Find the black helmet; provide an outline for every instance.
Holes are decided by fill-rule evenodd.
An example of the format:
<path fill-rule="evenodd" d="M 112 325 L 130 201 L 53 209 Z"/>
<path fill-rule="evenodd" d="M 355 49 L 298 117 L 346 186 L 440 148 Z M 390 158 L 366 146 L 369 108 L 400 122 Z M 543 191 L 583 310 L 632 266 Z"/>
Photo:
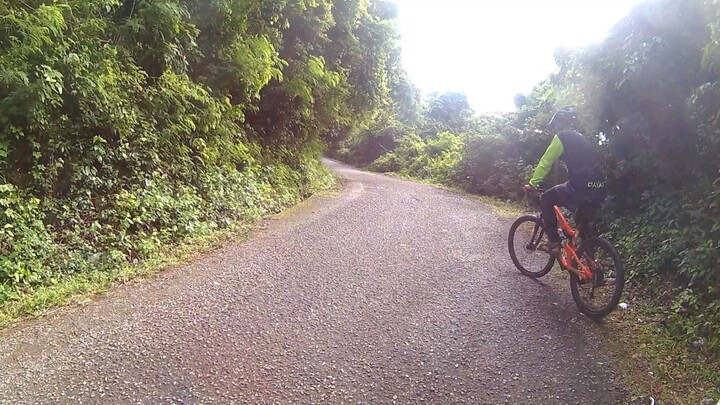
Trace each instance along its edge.
<path fill-rule="evenodd" d="M 571 106 L 566 106 L 557 111 L 553 116 L 551 120 L 548 125 L 552 128 L 556 128 L 560 130 L 565 129 L 571 128 L 575 129 L 579 125 L 575 108 Z"/>

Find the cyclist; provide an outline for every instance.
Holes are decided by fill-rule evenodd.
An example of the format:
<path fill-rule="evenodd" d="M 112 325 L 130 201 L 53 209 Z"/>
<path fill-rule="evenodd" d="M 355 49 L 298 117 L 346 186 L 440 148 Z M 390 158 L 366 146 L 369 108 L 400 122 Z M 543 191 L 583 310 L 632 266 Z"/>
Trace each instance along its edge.
<path fill-rule="evenodd" d="M 575 109 L 569 106 L 556 111 L 549 124 L 550 129 L 557 132 L 536 168 L 527 188 L 535 190 L 551 170 L 553 164 L 559 159 L 565 163 L 568 171 L 568 181 L 544 192 L 540 197 L 542 216 L 549 241 L 545 244 L 538 246 L 538 249 L 555 255 L 559 253 L 561 241 L 558 231 L 557 219 L 553 207 L 557 205 L 576 212 L 576 221 L 579 228 L 589 232 L 589 222 L 606 197 L 605 180 L 601 167 L 601 157 L 591 142 L 577 131 L 578 121 Z M 580 235 L 583 239 L 589 235 Z"/>

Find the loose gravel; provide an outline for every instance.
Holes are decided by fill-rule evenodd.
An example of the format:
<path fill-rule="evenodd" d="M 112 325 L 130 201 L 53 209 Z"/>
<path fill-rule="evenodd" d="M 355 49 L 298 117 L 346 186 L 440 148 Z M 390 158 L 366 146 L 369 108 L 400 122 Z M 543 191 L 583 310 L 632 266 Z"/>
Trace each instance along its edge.
<path fill-rule="evenodd" d="M 348 180 L 346 190 L 338 197 L 316 197 L 291 216 L 270 222 L 248 242 L 229 245 L 188 265 L 171 269 L 148 281 L 126 285 L 89 304 L 66 309 L 54 315 L 23 323 L 0 334 L 0 404 L 208 404 L 225 403 L 258 404 L 292 403 L 313 404 L 624 404 L 629 395 L 611 369 L 612 360 L 603 352 L 596 331 L 603 326 L 580 316 L 565 285 L 558 286 L 558 269 L 539 282 L 521 276 L 507 256 L 506 235 L 512 219 L 500 218 L 480 202 L 429 186 L 363 172 L 332 162 L 327 163 Z"/>

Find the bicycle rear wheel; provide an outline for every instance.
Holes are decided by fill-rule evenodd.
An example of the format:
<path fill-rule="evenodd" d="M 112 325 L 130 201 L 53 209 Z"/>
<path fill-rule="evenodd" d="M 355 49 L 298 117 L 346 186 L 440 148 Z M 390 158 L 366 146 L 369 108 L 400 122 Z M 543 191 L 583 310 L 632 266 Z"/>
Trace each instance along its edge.
<path fill-rule="evenodd" d="M 582 313 L 594 318 L 604 317 L 616 308 L 622 295 L 625 280 L 624 267 L 617 250 L 605 239 L 598 237 L 592 237 L 583 242 L 577 253 L 583 264 L 589 266 L 593 273 L 592 279 L 582 283 L 575 274 L 570 274 L 570 285 L 573 298 Z"/>
<path fill-rule="evenodd" d="M 528 215 L 519 218 L 513 223 L 510 229 L 508 237 L 508 244 L 510 256 L 513 262 L 520 272 L 525 275 L 532 278 L 538 278 L 547 274 L 552 268 L 555 262 L 554 256 L 536 249 L 539 244 L 548 241 L 543 227 L 542 220 L 534 216 Z"/>

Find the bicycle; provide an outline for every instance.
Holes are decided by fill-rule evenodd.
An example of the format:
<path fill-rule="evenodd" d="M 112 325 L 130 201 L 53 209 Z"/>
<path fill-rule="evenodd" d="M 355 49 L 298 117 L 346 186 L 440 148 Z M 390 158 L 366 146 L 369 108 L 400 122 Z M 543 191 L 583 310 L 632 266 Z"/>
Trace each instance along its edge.
<path fill-rule="evenodd" d="M 554 207 L 562 237 L 560 252 L 558 256 L 536 249 L 540 244 L 547 241 L 542 218 L 542 214 L 521 216 L 511 225 L 508 237 L 509 253 L 514 264 L 522 274 L 532 278 L 542 277 L 550 272 L 557 260 L 561 268 L 569 273 L 572 296 L 581 313 L 593 318 L 601 318 L 607 315 L 617 307 L 623 291 L 625 279 L 624 267 L 618 252 L 610 242 L 600 236 L 592 236 L 582 241 L 580 235 L 585 235 L 585 228 L 574 229 L 567 220 L 559 207 Z M 595 297 L 608 299 L 605 303 L 596 307 L 590 303 Z M 515 247 L 521 247 L 520 252 Z"/>

